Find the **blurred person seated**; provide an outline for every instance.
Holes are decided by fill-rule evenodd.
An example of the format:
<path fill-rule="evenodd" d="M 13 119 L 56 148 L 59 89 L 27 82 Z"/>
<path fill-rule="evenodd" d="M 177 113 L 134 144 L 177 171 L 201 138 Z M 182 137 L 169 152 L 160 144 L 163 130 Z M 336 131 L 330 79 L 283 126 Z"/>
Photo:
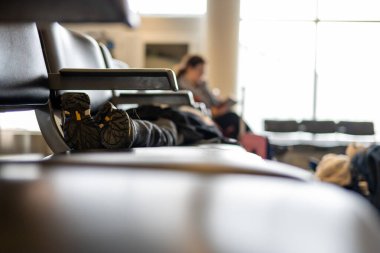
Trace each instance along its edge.
<path fill-rule="evenodd" d="M 242 132 L 251 132 L 251 130 L 248 126 L 236 113 L 232 111 L 232 107 L 236 104 L 236 101 L 230 98 L 223 100 L 217 97 L 209 88 L 207 83 L 204 79 L 205 67 L 206 62 L 204 58 L 198 55 L 187 55 L 182 60 L 177 72 L 177 77 L 179 88 L 183 90 L 190 90 L 193 94 L 195 101 L 204 103 L 211 112 L 213 120 L 214 120 L 221 130 L 224 136 L 228 138 L 239 139 Z"/>
<path fill-rule="evenodd" d="M 330 183 L 335 184 L 358 193 L 367 199 L 377 208 L 380 214 L 380 145 L 374 145 L 367 147 L 353 143 L 352 143 L 346 147 L 346 154 L 326 154 L 318 164 L 315 175 L 319 180 Z"/>

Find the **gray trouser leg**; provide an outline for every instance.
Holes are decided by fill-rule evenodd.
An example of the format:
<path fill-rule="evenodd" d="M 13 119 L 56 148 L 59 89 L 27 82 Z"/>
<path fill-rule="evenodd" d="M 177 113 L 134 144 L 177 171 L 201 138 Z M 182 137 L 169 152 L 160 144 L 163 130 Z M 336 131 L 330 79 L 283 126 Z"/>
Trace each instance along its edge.
<path fill-rule="evenodd" d="M 151 122 L 144 120 L 132 120 L 133 127 L 134 131 L 134 138 L 133 142 L 132 147 L 146 147 L 169 146 L 173 146 L 178 144 L 177 139 L 177 131 L 176 127 L 173 122 L 167 119 L 160 118 L 157 121 Z"/>

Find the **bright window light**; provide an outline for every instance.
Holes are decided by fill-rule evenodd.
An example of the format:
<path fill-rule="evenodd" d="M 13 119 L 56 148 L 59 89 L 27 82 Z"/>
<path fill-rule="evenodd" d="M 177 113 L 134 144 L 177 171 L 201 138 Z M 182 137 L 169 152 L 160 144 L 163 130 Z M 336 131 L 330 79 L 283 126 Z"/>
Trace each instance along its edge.
<path fill-rule="evenodd" d="M 316 0 L 241 0 L 240 16 L 244 20 L 250 19 L 261 20 L 311 20 L 315 19 L 316 15 Z"/>
<path fill-rule="evenodd" d="M 245 118 L 254 129 L 256 131 L 261 130 L 262 120 L 270 118 L 283 119 L 297 119 L 301 120 L 309 117 L 312 113 L 313 86 L 314 44 L 315 40 L 314 35 L 314 27 L 312 23 L 300 22 L 285 23 L 277 22 L 248 22 L 242 21 L 240 29 L 240 42 L 242 46 L 240 52 L 239 77 L 239 82 L 245 89 Z"/>
<path fill-rule="evenodd" d="M 40 131 L 36 117 L 34 111 L 20 111 L 18 112 L 12 112 L 0 113 L 0 129 L 25 130 L 28 131 Z"/>
<path fill-rule="evenodd" d="M 377 133 L 380 133 L 380 120 L 378 116 L 376 87 L 380 84 L 380 75 L 378 69 L 380 65 L 380 21 L 380 0 L 241 0 L 240 45 L 238 86 L 245 89 L 245 105 L 244 116 L 248 123 L 258 132 L 263 130 L 263 120 L 268 119 L 292 119 L 296 120 L 309 119 L 325 120 L 370 121 L 374 122 Z"/>
<path fill-rule="evenodd" d="M 181 16 L 204 15 L 207 10 L 207 0 L 190 0 L 192 1 L 184 0 L 175 0 L 177 1 L 169 0 L 159 0 L 161 1 L 153 0 L 135 0 L 130 2 L 130 6 L 132 10 L 142 15 L 153 15 L 176 16 Z"/>
<path fill-rule="evenodd" d="M 364 21 L 380 21 L 380 11 L 379 13 L 380 5 L 380 0 L 318 0 L 318 6 L 319 18 L 323 20 L 335 20 Z"/>
<path fill-rule="evenodd" d="M 380 81 L 380 74 L 379 70 L 380 62 L 380 23 L 353 23 L 347 22 L 341 23 L 327 22 L 320 24 L 318 28 L 319 40 L 318 47 L 319 57 L 317 63 L 317 67 L 319 78 L 318 83 L 317 106 L 317 117 L 327 119 L 345 120 L 372 121 L 376 122 L 374 126 L 380 126 L 380 121 L 377 104 L 378 98 L 378 88 Z"/>

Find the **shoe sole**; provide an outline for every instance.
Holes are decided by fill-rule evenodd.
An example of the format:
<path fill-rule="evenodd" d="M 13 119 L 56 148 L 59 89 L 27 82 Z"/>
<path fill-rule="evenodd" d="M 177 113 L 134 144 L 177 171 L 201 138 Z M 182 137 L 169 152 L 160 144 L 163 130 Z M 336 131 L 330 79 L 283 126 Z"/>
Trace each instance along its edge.
<path fill-rule="evenodd" d="M 97 149 L 102 148 L 100 137 L 100 128 L 94 121 L 90 114 L 90 100 L 89 96 L 85 93 L 75 93 L 70 92 L 64 93 L 61 97 L 61 105 L 63 112 L 63 122 L 62 126 L 63 134 L 64 139 L 68 146 L 73 150 L 80 150 Z"/>
<path fill-rule="evenodd" d="M 100 133 L 101 141 L 102 145 L 108 149 L 130 148 L 133 142 L 133 132 L 131 120 L 126 112 L 122 110 L 118 109 L 112 109 L 104 118 L 104 125 L 101 129 L 101 135 Z"/>
<path fill-rule="evenodd" d="M 62 110 L 71 112 L 74 111 L 84 111 L 88 109 L 90 109 L 90 100 L 89 96 L 85 93 L 72 93 L 68 92 L 70 93 L 64 93 L 61 97 L 61 104 Z"/>

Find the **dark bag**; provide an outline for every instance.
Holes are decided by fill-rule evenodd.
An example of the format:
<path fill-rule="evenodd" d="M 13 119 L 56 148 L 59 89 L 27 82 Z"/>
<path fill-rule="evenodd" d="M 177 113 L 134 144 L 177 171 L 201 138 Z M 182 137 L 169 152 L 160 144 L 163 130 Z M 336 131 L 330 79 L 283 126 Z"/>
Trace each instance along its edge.
<path fill-rule="evenodd" d="M 380 211 L 380 146 L 374 145 L 369 148 L 364 152 L 360 153 L 353 157 L 352 161 L 352 165 L 353 185 L 358 189 L 357 185 L 361 176 L 368 184 L 369 196 L 366 196 L 374 206 Z"/>

